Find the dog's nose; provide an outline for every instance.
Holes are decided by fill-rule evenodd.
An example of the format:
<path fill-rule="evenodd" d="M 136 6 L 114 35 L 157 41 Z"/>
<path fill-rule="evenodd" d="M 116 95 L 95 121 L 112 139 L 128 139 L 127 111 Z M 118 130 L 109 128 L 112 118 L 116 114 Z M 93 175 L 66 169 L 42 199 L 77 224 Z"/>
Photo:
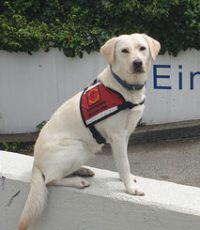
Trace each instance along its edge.
<path fill-rule="evenodd" d="M 139 58 L 133 61 L 133 66 L 135 70 L 140 70 L 142 67 L 142 62 Z"/>

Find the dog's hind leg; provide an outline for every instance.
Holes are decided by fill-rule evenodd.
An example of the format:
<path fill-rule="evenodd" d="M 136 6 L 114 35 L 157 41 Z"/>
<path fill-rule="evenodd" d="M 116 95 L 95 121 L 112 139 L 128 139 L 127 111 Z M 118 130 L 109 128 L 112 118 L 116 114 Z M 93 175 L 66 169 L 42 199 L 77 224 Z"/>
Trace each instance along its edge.
<path fill-rule="evenodd" d="M 85 168 L 83 169 L 81 168 L 87 161 L 92 155 L 85 144 L 79 141 L 71 141 L 71 145 L 65 146 L 56 146 L 55 149 L 53 145 L 45 159 L 49 159 L 47 160 L 39 161 L 40 166 L 43 170 L 43 172 L 45 179 L 45 183 L 48 185 L 61 186 L 81 188 L 88 187 L 90 182 L 82 178 L 77 176 L 77 175 L 81 176 L 85 175 L 86 176 L 92 175 L 92 172 Z M 72 173 L 77 172 L 75 177 Z M 34 163 L 37 164 L 37 162 Z"/>
<path fill-rule="evenodd" d="M 53 186 L 59 186 L 72 187 L 82 189 L 89 186 L 90 185 L 88 181 L 80 177 L 69 177 L 67 178 L 66 178 L 55 180 L 49 183 L 48 185 Z"/>
<path fill-rule="evenodd" d="M 90 169 L 85 167 L 82 167 L 76 171 L 71 174 L 75 176 L 89 177 L 92 177 L 96 174 Z"/>
<path fill-rule="evenodd" d="M 95 175 L 93 171 L 92 170 L 85 167 L 81 167 L 81 168 L 74 172 L 70 175 L 69 176 L 62 179 L 58 179 L 51 182 L 47 185 L 59 186 L 72 187 L 81 189 L 89 186 L 90 185 L 88 181 L 82 178 L 80 177 L 84 177 L 93 177 Z"/>

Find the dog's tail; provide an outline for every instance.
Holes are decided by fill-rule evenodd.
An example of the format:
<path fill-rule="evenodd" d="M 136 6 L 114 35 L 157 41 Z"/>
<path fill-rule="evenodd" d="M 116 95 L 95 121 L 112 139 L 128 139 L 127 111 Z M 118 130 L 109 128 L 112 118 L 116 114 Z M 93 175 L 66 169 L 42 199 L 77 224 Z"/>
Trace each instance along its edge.
<path fill-rule="evenodd" d="M 35 167 L 33 170 L 31 183 L 30 190 L 26 203 L 20 218 L 19 226 L 19 230 L 27 230 L 29 226 L 32 222 L 35 219 L 40 216 L 42 212 L 45 207 L 47 198 L 47 193 L 48 193 L 44 180 L 43 176 L 41 172 L 38 168 Z"/>

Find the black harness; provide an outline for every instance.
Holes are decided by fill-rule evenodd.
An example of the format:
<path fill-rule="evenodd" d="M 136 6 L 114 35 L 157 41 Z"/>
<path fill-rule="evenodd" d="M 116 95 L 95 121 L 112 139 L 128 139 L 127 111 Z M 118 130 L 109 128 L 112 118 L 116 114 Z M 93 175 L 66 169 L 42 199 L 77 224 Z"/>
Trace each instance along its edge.
<path fill-rule="evenodd" d="M 106 142 L 106 140 L 96 128 L 93 123 L 93 125 L 91 125 L 87 126 L 92 134 L 94 138 L 98 144 L 105 144 Z M 116 113 L 117 113 L 124 110 L 129 109 L 131 109 L 137 106 L 144 104 L 145 100 L 145 98 L 143 101 L 137 104 L 131 103 L 133 102 L 128 102 L 124 101 L 124 103 L 122 105 L 118 106 L 118 109 Z M 101 121 L 107 118 L 108 118 L 108 116 L 102 119 L 101 120 Z M 112 115 L 114 115 L 113 113 Z"/>
<path fill-rule="evenodd" d="M 145 100 L 144 100 L 137 104 L 125 100 L 123 96 L 118 92 L 112 89 L 107 87 L 101 83 L 102 82 L 96 80 L 93 84 L 86 88 L 84 90 L 81 96 L 80 103 L 80 109 L 82 118 L 85 125 L 89 129 L 97 143 L 100 144 L 105 144 L 106 140 L 98 130 L 96 129 L 95 124 L 121 111 L 128 109 L 132 109 L 137 106 L 144 104 Z M 132 88 L 128 90 L 138 90 L 142 89 L 144 86 L 144 84 L 141 88 L 141 84 L 140 86 L 130 87 Z M 116 80 L 116 76 L 119 78 L 115 73 L 114 79 L 115 78 Z"/>

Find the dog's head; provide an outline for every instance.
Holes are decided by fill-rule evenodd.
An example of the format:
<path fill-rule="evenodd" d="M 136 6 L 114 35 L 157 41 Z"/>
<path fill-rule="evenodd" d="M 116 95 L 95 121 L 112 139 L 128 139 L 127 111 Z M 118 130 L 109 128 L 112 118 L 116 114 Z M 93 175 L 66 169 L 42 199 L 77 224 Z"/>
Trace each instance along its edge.
<path fill-rule="evenodd" d="M 115 37 L 109 40 L 101 47 L 100 52 L 104 55 L 108 62 L 111 66 L 113 71 L 121 77 L 123 77 L 127 82 L 134 83 L 143 83 L 146 79 L 147 73 L 151 64 L 151 60 L 155 60 L 155 59 L 159 52 L 160 48 L 160 43 L 154 39 L 145 34 L 139 34 L 135 34 L 127 35 L 122 35 L 118 37 Z"/>

